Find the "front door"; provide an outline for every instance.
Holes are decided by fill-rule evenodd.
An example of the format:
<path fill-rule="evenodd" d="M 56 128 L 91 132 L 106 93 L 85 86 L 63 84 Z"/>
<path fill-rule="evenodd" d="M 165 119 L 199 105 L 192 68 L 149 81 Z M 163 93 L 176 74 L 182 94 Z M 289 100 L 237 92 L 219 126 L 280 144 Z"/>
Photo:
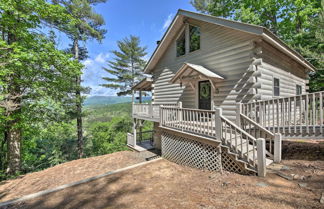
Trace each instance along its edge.
<path fill-rule="evenodd" d="M 199 105 L 199 109 L 211 110 L 211 85 L 209 81 L 200 81 L 199 84 L 199 102 L 198 100 Z"/>

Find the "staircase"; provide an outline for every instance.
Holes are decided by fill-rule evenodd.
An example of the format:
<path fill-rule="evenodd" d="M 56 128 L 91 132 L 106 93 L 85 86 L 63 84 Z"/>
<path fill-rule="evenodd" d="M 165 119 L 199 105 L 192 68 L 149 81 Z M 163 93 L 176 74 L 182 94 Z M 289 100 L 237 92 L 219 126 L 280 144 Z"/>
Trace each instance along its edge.
<path fill-rule="evenodd" d="M 272 147 L 273 143 L 274 135 L 252 121 L 253 120 L 242 120 L 245 124 L 249 121 L 249 127 L 258 128 L 260 134 L 258 138 L 265 137 L 267 139 L 256 139 L 256 135 L 248 132 L 222 115 L 222 110 L 219 108 L 214 111 L 192 109 L 177 107 L 167 107 L 161 106 L 161 112 L 160 127 L 167 129 L 171 129 L 178 132 L 188 134 L 193 136 L 206 138 L 212 141 L 216 141 L 221 142 L 221 147 L 239 163 L 243 165 L 244 169 L 259 175 L 265 175 L 266 166 L 271 164 L 273 161 L 273 151 Z M 243 114 L 242 118 L 246 118 Z"/>

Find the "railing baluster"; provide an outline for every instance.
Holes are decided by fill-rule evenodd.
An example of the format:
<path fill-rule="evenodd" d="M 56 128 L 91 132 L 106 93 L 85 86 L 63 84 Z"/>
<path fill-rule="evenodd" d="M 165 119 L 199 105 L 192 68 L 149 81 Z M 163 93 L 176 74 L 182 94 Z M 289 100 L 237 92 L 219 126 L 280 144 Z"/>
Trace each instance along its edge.
<path fill-rule="evenodd" d="M 313 102 L 312 100 L 313 106 L 313 124 L 312 122 L 313 128 L 313 134 L 315 134 L 316 119 L 316 104 L 315 97 L 315 93 L 312 94 L 313 98 Z"/>

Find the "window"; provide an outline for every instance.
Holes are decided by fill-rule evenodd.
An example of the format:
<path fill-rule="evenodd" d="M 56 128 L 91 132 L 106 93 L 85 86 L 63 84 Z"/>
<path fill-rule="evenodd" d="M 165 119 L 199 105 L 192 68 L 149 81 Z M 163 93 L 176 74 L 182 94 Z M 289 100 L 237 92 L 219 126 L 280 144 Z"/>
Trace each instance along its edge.
<path fill-rule="evenodd" d="M 296 95 L 301 95 L 302 93 L 302 86 L 300 85 L 296 85 Z"/>
<path fill-rule="evenodd" d="M 274 96 L 280 96 L 280 80 L 278 78 L 274 78 L 273 83 L 273 90 Z"/>
<path fill-rule="evenodd" d="M 192 52 L 197 50 L 200 49 L 200 28 L 195 26 L 189 25 L 189 31 L 190 47 L 189 52 Z"/>
<path fill-rule="evenodd" d="M 181 35 L 176 42 L 176 55 L 177 57 L 181 56 L 185 54 L 185 30 Z"/>

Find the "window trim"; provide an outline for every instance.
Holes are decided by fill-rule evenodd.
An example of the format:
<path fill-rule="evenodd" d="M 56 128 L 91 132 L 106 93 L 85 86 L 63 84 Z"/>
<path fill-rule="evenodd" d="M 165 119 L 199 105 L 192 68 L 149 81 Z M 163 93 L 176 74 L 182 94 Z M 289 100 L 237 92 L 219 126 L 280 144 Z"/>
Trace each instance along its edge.
<path fill-rule="evenodd" d="M 188 43 L 189 41 L 188 48 L 189 46 L 188 50 L 188 54 L 191 53 L 198 51 L 201 49 L 201 27 L 197 25 L 192 24 L 188 24 L 188 40 L 189 38 Z M 190 26 L 199 28 L 199 49 L 192 51 L 190 51 Z"/>
<path fill-rule="evenodd" d="M 298 97 L 298 95 L 302 95 L 302 85 L 298 84 L 294 85 L 296 86 L 296 94 Z M 298 94 L 298 87 L 300 87 L 300 93 Z"/>
<path fill-rule="evenodd" d="M 201 50 L 201 26 L 194 24 L 189 23 L 185 23 L 185 24 L 181 29 L 175 39 L 175 46 L 176 58 L 180 58 L 184 56 L 189 54 L 196 53 L 196 52 Z M 190 26 L 197 27 L 198 27 L 200 31 L 199 42 L 200 42 L 199 47 L 200 45 L 199 49 L 195 50 L 190 52 L 190 34 L 189 28 Z M 179 38 L 180 38 L 183 33 L 185 34 L 185 54 L 178 56 L 177 55 L 177 42 Z"/>
<path fill-rule="evenodd" d="M 273 96 L 276 97 L 280 97 L 280 78 L 276 77 L 273 76 Z M 278 90 L 279 95 L 275 95 L 275 86 L 276 88 L 275 83 L 275 79 L 279 80 L 278 81 L 278 86 L 277 86 L 279 90 L 279 92 Z"/>
<path fill-rule="evenodd" d="M 175 43 L 175 47 L 176 55 L 177 59 L 179 57 L 185 56 L 186 54 L 186 46 L 187 42 L 186 37 L 186 27 L 183 27 L 180 31 L 180 32 L 177 37 Z M 179 40 L 182 35 L 184 35 L 184 43 L 185 41 L 184 46 L 184 54 L 178 56 L 177 47 L 178 40 Z"/>

